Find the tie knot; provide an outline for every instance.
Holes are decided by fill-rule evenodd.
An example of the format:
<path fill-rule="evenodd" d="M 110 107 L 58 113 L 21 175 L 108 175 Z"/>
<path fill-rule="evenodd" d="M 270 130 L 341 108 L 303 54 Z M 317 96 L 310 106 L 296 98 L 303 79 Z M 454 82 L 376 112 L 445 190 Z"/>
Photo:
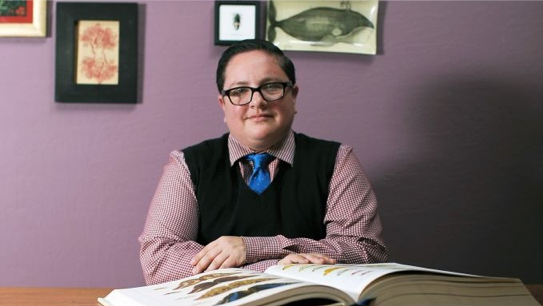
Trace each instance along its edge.
<path fill-rule="evenodd" d="M 253 162 L 253 168 L 256 169 L 260 168 L 267 167 L 267 166 L 273 158 L 273 156 L 267 153 L 254 153 L 247 155 L 247 159 Z"/>

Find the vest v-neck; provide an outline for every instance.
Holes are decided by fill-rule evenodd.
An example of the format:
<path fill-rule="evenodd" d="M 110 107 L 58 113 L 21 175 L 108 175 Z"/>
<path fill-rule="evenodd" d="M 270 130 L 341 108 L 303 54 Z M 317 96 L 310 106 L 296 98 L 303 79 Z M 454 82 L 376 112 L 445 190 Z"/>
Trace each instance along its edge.
<path fill-rule="evenodd" d="M 301 134 L 295 134 L 296 144 L 293 165 L 280 161 L 276 174 L 267 189 L 260 195 L 251 190 L 242 175 L 239 166 L 232 167 L 229 158 L 228 135 L 187 148 L 183 150 L 186 162 L 190 172 L 198 205 L 199 217 L 197 242 L 205 245 L 223 236 L 271 236 L 282 235 L 288 238 L 303 237 L 318 240 L 326 236 L 326 227 L 324 223 L 329 184 L 334 168 L 339 143 L 311 138 Z"/>

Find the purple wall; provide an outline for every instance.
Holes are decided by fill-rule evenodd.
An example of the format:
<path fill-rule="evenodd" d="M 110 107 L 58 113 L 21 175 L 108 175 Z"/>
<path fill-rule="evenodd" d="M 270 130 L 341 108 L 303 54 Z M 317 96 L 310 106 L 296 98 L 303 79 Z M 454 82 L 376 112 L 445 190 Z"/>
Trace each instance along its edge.
<path fill-rule="evenodd" d="M 392 260 L 472 273 L 518 277 L 529 283 L 543 282 L 543 225 L 543 163 L 543 59 L 543 2 L 397 2 L 381 2 L 379 21 L 380 54 L 376 56 L 301 52 L 287 52 L 297 66 L 300 91 L 295 130 L 319 137 L 338 140 L 352 145 L 367 171 L 377 193 Z M 151 197 L 170 151 L 226 132 L 216 100 L 214 73 L 217 61 L 224 47 L 213 46 L 213 1 L 140 1 L 141 40 L 142 103 L 136 105 L 64 104 L 54 103 L 54 27 L 47 39 L 0 38 L 0 172 L 0 286 L 134 286 L 144 284 L 139 264 L 137 237 L 141 231 Z M 50 3 L 51 23 L 55 24 L 54 3 Z"/>

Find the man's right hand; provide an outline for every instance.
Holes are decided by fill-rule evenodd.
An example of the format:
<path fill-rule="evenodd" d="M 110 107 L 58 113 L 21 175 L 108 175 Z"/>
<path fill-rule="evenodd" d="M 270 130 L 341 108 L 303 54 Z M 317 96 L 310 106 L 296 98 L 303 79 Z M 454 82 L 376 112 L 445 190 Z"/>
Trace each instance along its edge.
<path fill-rule="evenodd" d="M 300 253 L 296 254 L 289 254 L 277 263 L 282 265 L 299 263 L 300 264 L 305 264 L 309 263 L 316 264 L 335 264 L 336 260 L 328 256 L 322 254 L 314 253 Z"/>
<path fill-rule="evenodd" d="M 235 236 L 223 236 L 210 243 L 191 259 L 190 264 L 194 266 L 192 271 L 193 275 L 206 271 L 224 268 L 238 267 L 245 263 L 246 263 L 246 248 L 242 238 Z"/>

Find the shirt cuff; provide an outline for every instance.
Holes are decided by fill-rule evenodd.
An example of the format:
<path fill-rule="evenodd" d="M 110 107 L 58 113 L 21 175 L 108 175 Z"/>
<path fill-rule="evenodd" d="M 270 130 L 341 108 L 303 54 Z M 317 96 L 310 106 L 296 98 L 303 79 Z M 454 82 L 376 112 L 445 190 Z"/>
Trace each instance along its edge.
<path fill-rule="evenodd" d="M 242 237 L 244 243 L 246 248 L 246 259 L 247 263 L 251 263 L 264 260 L 273 259 L 280 259 L 286 255 L 282 249 L 281 249 L 279 241 L 277 237 Z"/>

